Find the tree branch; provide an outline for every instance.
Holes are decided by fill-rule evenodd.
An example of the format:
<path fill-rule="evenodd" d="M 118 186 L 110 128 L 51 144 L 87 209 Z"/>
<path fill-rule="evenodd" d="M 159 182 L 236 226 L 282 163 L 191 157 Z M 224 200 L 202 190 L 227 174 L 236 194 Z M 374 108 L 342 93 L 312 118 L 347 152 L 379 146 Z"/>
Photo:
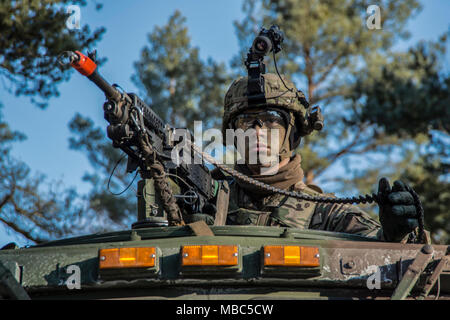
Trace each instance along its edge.
<path fill-rule="evenodd" d="M 0 66 L 0 68 L 6 69 L 9 73 L 14 74 L 14 68 L 13 70 L 12 66 L 9 66 L 3 63 L 1 63 Z"/>
<path fill-rule="evenodd" d="M 337 96 L 344 96 L 347 94 L 348 90 L 347 88 L 347 90 L 341 87 L 337 89 L 339 90 L 333 90 L 335 91 L 330 90 L 323 94 L 318 96 L 315 100 L 315 104 L 316 103 L 319 101 L 320 101 L 333 98 Z"/>
<path fill-rule="evenodd" d="M 354 151 L 354 148 L 363 144 L 371 141 L 371 139 L 368 139 L 360 140 L 360 138 L 363 133 L 367 128 L 362 125 L 358 126 L 358 131 L 355 136 L 352 142 L 351 142 L 342 148 L 338 151 L 332 154 L 326 156 L 324 157 L 328 160 L 329 164 L 328 166 L 317 171 L 315 174 L 316 177 L 320 175 L 336 161 L 343 156 L 349 154 L 356 154 L 360 152 Z M 375 146 L 370 146 L 373 147 Z"/>
<path fill-rule="evenodd" d="M 0 217 L 0 221 L 16 232 L 22 235 L 26 238 L 33 241 L 38 244 L 44 242 L 45 240 L 39 237 L 35 237 L 29 232 L 21 228 L 14 223 L 6 220 Z"/>
<path fill-rule="evenodd" d="M 1 209 L 1 208 L 7 204 L 9 202 L 13 195 L 12 193 L 8 194 L 7 194 L 0 203 L 0 211 Z"/>
<path fill-rule="evenodd" d="M 332 155 L 330 155 L 326 156 L 326 157 L 330 163 L 330 165 L 340 157 L 351 151 L 351 149 L 358 145 L 359 144 L 361 144 L 360 138 L 362 134 L 366 128 L 363 128 L 362 126 L 358 126 L 358 131 L 355 136 L 352 142 L 348 144 L 340 150 Z"/>
<path fill-rule="evenodd" d="M 328 76 L 330 73 L 334 68 L 342 57 L 347 53 L 343 52 L 341 54 L 337 55 L 333 61 L 329 64 L 327 66 L 320 77 L 315 83 L 315 86 L 319 86 Z"/>

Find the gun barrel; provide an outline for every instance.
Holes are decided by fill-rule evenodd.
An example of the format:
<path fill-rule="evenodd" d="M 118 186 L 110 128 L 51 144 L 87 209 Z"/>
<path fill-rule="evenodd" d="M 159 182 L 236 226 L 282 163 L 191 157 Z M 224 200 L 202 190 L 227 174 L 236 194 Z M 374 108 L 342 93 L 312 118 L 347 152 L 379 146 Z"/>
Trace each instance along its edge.
<path fill-rule="evenodd" d="M 107 98 L 113 100 L 117 102 L 119 102 L 121 97 L 121 93 L 114 87 L 107 82 L 98 72 L 96 69 L 91 75 L 87 76 L 90 80 L 96 84 L 105 94 Z"/>
<path fill-rule="evenodd" d="M 101 76 L 97 70 L 97 65 L 92 59 L 78 51 L 73 52 L 69 51 L 68 54 L 70 58 L 70 65 L 97 85 L 105 94 L 107 98 L 117 102 L 121 99 L 121 94 L 116 88 L 111 85 Z"/>

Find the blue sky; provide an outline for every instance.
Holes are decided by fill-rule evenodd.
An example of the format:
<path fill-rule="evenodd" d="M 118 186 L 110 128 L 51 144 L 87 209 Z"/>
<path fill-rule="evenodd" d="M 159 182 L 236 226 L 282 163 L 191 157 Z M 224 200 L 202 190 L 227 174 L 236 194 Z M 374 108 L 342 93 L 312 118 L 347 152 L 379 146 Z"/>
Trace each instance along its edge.
<path fill-rule="evenodd" d="M 138 59 L 142 47 L 147 44 L 147 35 L 157 25 L 164 25 L 175 9 L 179 9 L 186 18 L 192 45 L 200 48 L 200 54 L 202 58 L 212 57 L 217 61 L 228 63 L 238 49 L 238 43 L 234 32 L 233 21 L 242 19 L 244 15 L 241 13 L 242 0 L 184 0 L 146 1 L 131 0 L 127 1 L 103 1 L 104 7 L 96 12 L 94 3 L 81 8 L 81 24 L 88 24 L 93 29 L 102 26 L 106 27 L 106 32 L 96 47 L 100 56 L 106 56 L 109 60 L 101 67 L 101 73 L 111 82 L 119 83 L 127 92 L 138 92 L 130 79 L 134 71 L 133 63 Z M 89 191 L 89 185 L 80 180 L 86 171 L 92 170 L 86 158 L 82 153 L 70 150 L 68 140 L 69 134 L 68 123 L 77 112 L 92 118 L 98 125 L 105 126 L 102 109 L 104 96 L 91 82 L 74 72 L 70 80 L 59 86 L 60 96 L 50 99 L 48 107 L 43 111 L 31 105 L 28 97 L 17 97 L 7 92 L 8 83 L 0 82 L 0 100 L 4 107 L 2 111 L 5 119 L 13 129 L 23 132 L 27 137 L 26 141 L 14 145 L 12 155 L 28 164 L 35 173 L 43 173 L 51 180 L 63 179 L 67 187 L 75 185 L 80 193 Z M 449 27 L 450 0 L 428 0 L 422 2 L 425 9 L 407 26 L 413 37 L 407 42 L 398 44 L 398 48 L 403 49 L 420 39 L 434 40 Z M 23 245 L 27 242 L 20 237 L 8 234 L 4 227 L 0 225 L 0 247 L 11 240 Z M 446 54 L 445 69 L 450 70 L 450 55 Z"/>

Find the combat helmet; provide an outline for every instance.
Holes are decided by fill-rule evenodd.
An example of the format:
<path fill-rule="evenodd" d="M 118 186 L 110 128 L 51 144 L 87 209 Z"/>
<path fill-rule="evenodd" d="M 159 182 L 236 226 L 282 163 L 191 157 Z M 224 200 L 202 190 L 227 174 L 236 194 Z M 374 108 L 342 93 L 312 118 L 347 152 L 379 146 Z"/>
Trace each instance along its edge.
<path fill-rule="evenodd" d="M 261 75 L 264 79 L 264 97 L 266 98 L 259 102 L 249 102 L 247 91 L 248 81 L 248 77 L 241 77 L 237 79 L 232 83 L 225 96 L 224 103 L 224 112 L 222 126 L 222 133 L 224 145 L 226 142 L 226 129 L 234 129 L 232 126 L 232 121 L 235 116 L 247 110 L 257 108 L 275 108 L 283 110 L 290 114 L 290 121 L 286 132 L 286 136 L 280 151 L 280 157 L 290 156 L 291 152 L 299 145 L 302 137 L 310 134 L 312 130 L 307 117 L 309 106 L 304 94 L 296 88 L 292 81 L 281 75 L 270 73 L 266 73 Z"/>

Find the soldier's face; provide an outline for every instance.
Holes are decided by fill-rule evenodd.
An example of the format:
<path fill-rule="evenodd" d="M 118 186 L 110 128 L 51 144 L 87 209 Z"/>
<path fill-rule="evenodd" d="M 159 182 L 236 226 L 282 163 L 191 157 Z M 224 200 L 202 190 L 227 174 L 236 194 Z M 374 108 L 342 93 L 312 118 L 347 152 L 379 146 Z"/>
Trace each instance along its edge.
<path fill-rule="evenodd" d="M 269 167 L 278 163 L 280 150 L 286 134 L 286 122 L 282 114 L 276 110 L 258 109 L 253 109 L 237 116 L 234 120 L 234 126 L 237 138 L 237 147 L 238 151 L 245 160 L 245 164 L 262 167 Z M 238 138 L 241 131 L 244 137 Z"/>

